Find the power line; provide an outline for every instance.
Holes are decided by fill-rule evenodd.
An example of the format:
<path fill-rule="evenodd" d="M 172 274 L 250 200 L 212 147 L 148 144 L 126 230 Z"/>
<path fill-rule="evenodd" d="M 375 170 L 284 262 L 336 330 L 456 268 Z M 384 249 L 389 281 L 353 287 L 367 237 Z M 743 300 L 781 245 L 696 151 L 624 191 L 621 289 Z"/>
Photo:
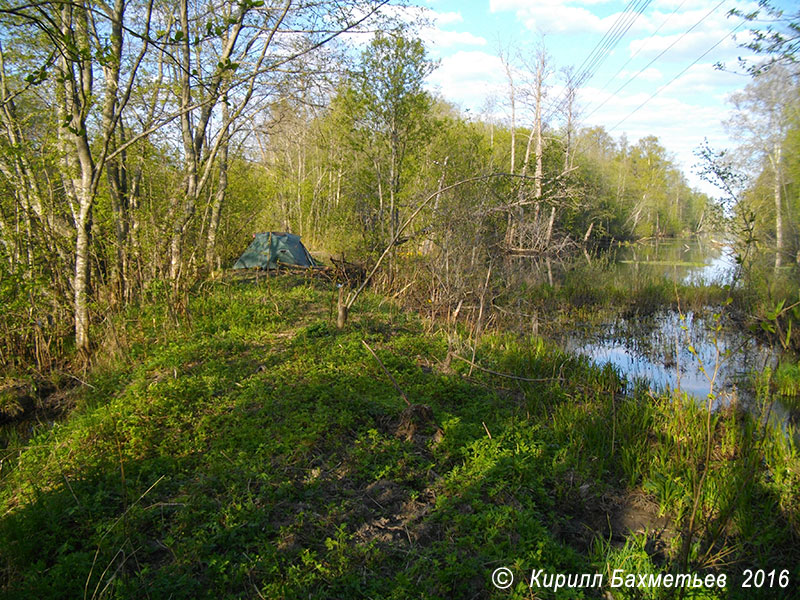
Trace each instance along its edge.
<path fill-rule="evenodd" d="M 648 98 L 626 116 L 607 131 L 608 132 L 612 131 L 618 127 L 660 93 L 712 51 L 744 25 L 745 21 L 742 21 L 712 46 L 676 75 L 669 81 L 658 89 Z"/>
<path fill-rule="evenodd" d="M 577 70 L 578 74 L 572 83 L 575 88 L 579 87 L 592 78 L 599 67 L 641 14 L 642 14 L 653 0 L 631 0 L 606 33 L 590 52 Z M 557 99 L 550 105 L 556 107 L 549 110 L 543 120 L 549 119 L 553 114 L 562 109 L 564 105 L 568 100 L 569 94 L 565 93 L 563 99 Z"/>
<path fill-rule="evenodd" d="M 641 51 L 645 44 L 642 44 L 628 59 L 615 74 L 610 77 L 606 83 L 602 86 L 601 90 L 605 90 L 606 88 L 625 68 Z M 683 0 L 680 5 L 677 6 L 673 12 L 664 19 L 657 29 L 649 36 L 649 39 L 654 38 L 658 33 L 672 18 L 683 6 L 687 0 Z"/>
<path fill-rule="evenodd" d="M 638 77 L 650 67 L 654 63 L 692 31 L 696 28 L 722 5 L 727 0 L 722 0 L 715 6 L 698 21 L 678 38 L 674 41 L 654 58 L 637 73 L 626 81 L 590 113 L 585 118 L 587 119 L 600 109 L 630 83 Z"/>
<path fill-rule="evenodd" d="M 591 78 L 599 64 L 603 61 L 636 19 L 650 3 L 651 0 L 632 0 L 620 14 L 610 28 L 584 60 L 578 69 L 578 85 Z"/>

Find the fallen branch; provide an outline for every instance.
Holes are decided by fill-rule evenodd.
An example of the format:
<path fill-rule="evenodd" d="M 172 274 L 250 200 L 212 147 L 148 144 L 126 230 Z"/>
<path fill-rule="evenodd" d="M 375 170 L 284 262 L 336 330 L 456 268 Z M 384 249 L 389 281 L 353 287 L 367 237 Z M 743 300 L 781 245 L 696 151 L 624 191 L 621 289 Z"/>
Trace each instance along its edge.
<path fill-rule="evenodd" d="M 513 177 L 527 179 L 534 179 L 531 177 L 505 173 L 492 173 L 463 179 L 447 186 L 442 187 L 422 201 L 413 212 L 400 226 L 373 267 L 355 291 L 349 293 L 346 300 L 338 306 L 340 317 L 337 321 L 337 327 L 340 322 L 339 329 L 344 326 L 349 312 L 358 297 L 378 270 L 383 261 L 397 243 L 405 229 L 410 225 L 421 211 L 433 200 L 438 197 L 444 192 L 472 182 L 483 181 L 500 177 Z"/>

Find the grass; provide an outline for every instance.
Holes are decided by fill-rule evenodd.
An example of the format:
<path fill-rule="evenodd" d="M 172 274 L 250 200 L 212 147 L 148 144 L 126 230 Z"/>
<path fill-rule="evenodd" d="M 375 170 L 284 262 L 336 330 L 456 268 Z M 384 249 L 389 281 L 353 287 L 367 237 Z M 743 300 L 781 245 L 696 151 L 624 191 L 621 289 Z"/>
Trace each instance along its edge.
<path fill-rule="evenodd" d="M 546 327 L 545 321 L 590 321 L 620 314 L 629 318 L 651 316 L 667 309 L 680 307 L 683 311 L 702 312 L 712 307 L 725 305 L 729 297 L 734 298 L 736 311 L 744 311 L 747 300 L 740 290 L 716 283 L 700 285 L 670 280 L 663 272 L 650 270 L 639 272 L 619 268 L 619 264 L 606 256 L 589 263 L 577 259 L 563 266 L 564 272 L 557 272 L 551 283 L 540 273 L 531 275 L 529 271 L 519 270 L 504 274 L 494 300 L 495 304 L 506 307 L 513 315 L 504 319 L 512 327 L 514 309 L 539 315 Z"/>
<path fill-rule="evenodd" d="M 676 530 L 686 509 L 702 433 L 702 409 L 691 403 L 651 397 L 643 390 L 625 396 L 619 374 L 565 354 L 540 340 L 501 334 L 485 334 L 476 353 L 477 370 L 458 360 L 446 361 L 448 349 L 466 357 L 467 338 L 427 332 L 431 325 L 372 294 L 361 298 L 346 329 L 338 332 L 330 321 L 334 289 L 297 275 L 248 283 L 217 283 L 191 294 L 184 312 L 176 315 L 162 302 L 150 302 L 120 318 L 105 359 L 90 375 L 69 418 L 38 430 L 33 439 L 13 441 L 0 455 L 0 592 L 7 598 L 489 598 L 592 598 L 611 591 L 616 598 L 650 597 L 634 589 L 528 590 L 526 579 L 533 568 L 555 573 L 605 573 L 610 567 L 662 571 L 672 568 L 676 535 L 637 534 L 622 525 L 631 512 L 654 523 L 665 514 Z M 796 449 L 773 431 L 761 442 L 758 428 L 739 412 L 720 415 L 715 425 L 714 471 L 702 499 L 706 526 L 692 551 L 698 569 L 734 573 L 746 566 L 792 569 L 793 582 L 798 580 L 798 460 Z M 413 403 L 430 406 L 431 412 L 412 413 L 361 341 L 365 339 Z M 495 590 L 489 577 L 500 565 L 511 568 L 518 580 L 509 590 Z M 724 511 L 732 515 L 707 552 L 705 545 Z M 753 597 L 731 587 L 716 597 Z M 517 374 L 516 380 L 489 372 Z"/>
<path fill-rule="evenodd" d="M 800 410 L 800 365 L 795 362 L 789 362 L 787 361 L 780 364 L 773 375 L 773 385 L 777 394 L 779 395 L 784 405 L 795 410 Z"/>

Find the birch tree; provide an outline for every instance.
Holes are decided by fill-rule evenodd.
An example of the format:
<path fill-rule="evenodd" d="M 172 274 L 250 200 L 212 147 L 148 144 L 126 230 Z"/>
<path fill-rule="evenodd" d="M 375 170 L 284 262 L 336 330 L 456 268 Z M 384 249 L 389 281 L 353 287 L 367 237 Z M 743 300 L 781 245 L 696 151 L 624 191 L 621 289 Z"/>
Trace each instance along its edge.
<path fill-rule="evenodd" d="M 385 194 L 388 207 L 388 241 L 394 239 L 400 222 L 399 203 L 405 183 L 409 158 L 425 137 L 432 103 L 430 96 L 423 89 L 424 79 L 435 69 L 435 64 L 427 58 L 425 48 L 420 40 L 406 37 L 401 30 L 388 34 L 378 33 L 362 56 L 361 64 L 354 76 L 355 101 L 360 110 L 357 126 L 368 141 L 365 148 L 375 169 L 376 189 L 381 205 Z"/>
<path fill-rule="evenodd" d="M 121 154 L 115 143 L 121 115 L 130 97 L 138 69 L 147 50 L 152 3 L 144 5 L 144 20 L 139 25 L 140 38 L 145 41 L 136 52 L 124 57 L 123 29 L 129 3 L 124 0 L 115 0 L 113 6 L 84 1 L 74 3 L 46 2 L 33 6 L 29 4 L 12 4 L 4 6 L 0 14 L 6 25 L 15 24 L 37 37 L 36 32 L 42 32 L 52 48 L 41 63 L 35 65 L 14 93 L 5 86 L 4 96 L 20 95 L 52 76 L 51 88 L 58 125 L 58 159 L 60 183 L 72 216 L 68 224 L 51 220 L 54 227 L 62 233 L 68 228 L 74 232 L 72 286 L 76 349 L 86 357 L 89 352 L 89 329 L 90 251 L 94 205 L 104 168 Z M 100 114 L 101 124 L 98 132 L 90 128 L 98 97 L 102 98 Z M 128 58 L 128 76 L 126 82 L 120 85 L 122 58 Z M 6 113 L 6 136 L 12 136 L 14 116 Z M 118 171 L 111 169 L 111 182 L 119 184 Z M 101 74 L 101 82 L 96 81 L 97 74 Z"/>
<path fill-rule="evenodd" d="M 741 141 L 742 157 L 752 171 L 759 170 L 758 163 L 765 162 L 769 167 L 772 177 L 772 197 L 774 205 L 775 268 L 782 266 L 784 250 L 784 211 L 782 193 L 785 165 L 783 153 L 783 145 L 791 126 L 792 118 L 798 115 L 799 105 L 797 88 L 789 71 L 777 62 L 770 69 L 755 75 L 753 81 L 742 91 L 731 96 L 734 112 L 732 117 L 724 123 L 732 136 Z"/>
<path fill-rule="evenodd" d="M 276 81 L 285 80 L 299 60 L 339 37 L 371 21 L 387 0 L 288 0 L 270 7 L 260 0 L 162 3 L 158 0 L 114 0 L 109 4 L 95 0 L 26 2 L 5 0 L 0 7 L 0 26 L 7 32 L 15 32 L 27 51 L 15 53 L 14 65 L 8 63 L 8 53 L 0 51 L 3 141 L 14 150 L 4 156 L 0 170 L 12 187 L 27 190 L 18 197 L 27 217 L 70 240 L 63 257 L 72 264 L 71 289 L 77 351 L 88 357 L 89 341 L 93 215 L 102 183 L 107 186 L 115 222 L 115 296 L 125 296 L 129 204 L 141 177 L 129 182 L 126 157 L 132 145 L 160 131 L 169 145 L 180 139 L 183 181 L 169 200 L 169 273 L 178 285 L 183 267 L 183 246 L 201 195 L 206 191 L 216 164 L 223 165 L 231 124 L 243 118 L 252 98 L 278 92 Z M 27 145 L 21 143 L 24 117 L 15 108 L 26 98 L 44 97 L 50 117 L 56 122 L 55 172 L 37 173 Z M 149 109 L 135 111 L 129 104 L 132 98 L 141 99 L 149 94 L 154 96 Z M 47 210 L 46 196 L 67 207 L 66 211 Z M 222 98 L 228 99 L 228 109 L 219 109 Z M 215 232 L 209 232 L 209 244 L 213 249 Z M 212 211 L 212 224 L 220 217 Z M 145 68 L 149 77 L 138 77 Z M 48 189 L 40 189 L 45 178 Z"/>

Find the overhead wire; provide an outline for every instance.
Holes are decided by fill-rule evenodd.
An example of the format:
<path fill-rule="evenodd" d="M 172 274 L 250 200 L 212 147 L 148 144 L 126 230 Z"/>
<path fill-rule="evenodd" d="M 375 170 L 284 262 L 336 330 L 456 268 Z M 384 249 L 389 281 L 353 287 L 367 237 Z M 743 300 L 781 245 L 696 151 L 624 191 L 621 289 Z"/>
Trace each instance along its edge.
<path fill-rule="evenodd" d="M 600 104 L 583 118 L 588 119 L 606 104 L 623 89 L 643 73 L 654 63 L 692 31 L 696 28 L 712 14 L 723 4 L 728 0 L 722 0 L 708 12 L 699 20 L 649 62 L 638 72 L 627 80 Z"/>
<path fill-rule="evenodd" d="M 641 13 L 645 10 L 652 0 L 630 0 L 622 12 L 618 14 L 613 24 L 595 45 L 578 68 L 576 80 L 581 82 L 589 80 L 602 62 L 608 55 L 613 48 L 630 28 L 632 24 Z M 567 98 L 559 96 L 545 106 L 543 119 L 547 120 L 551 115 L 560 110 Z M 575 83 L 576 87 L 581 83 Z"/>
<path fill-rule="evenodd" d="M 642 0 L 631 0 L 628 4 L 617 17 L 612 25 L 590 51 L 576 70 L 577 74 L 576 81 L 585 81 L 591 78 L 592 73 L 591 70 L 594 65 L 595 68 L 599 66 L 598 59 L 606 57 L 610 51 L 619 40 L 619 35 L 618 31 L 624 27 L 623 23 L 627 18 L 628 20 Z M 560 109 L 564 100 L 559 96 L 548 104 L 545 113 L 545 120 L 553 113 Z M 631 26 L 629 24 L 625 31 Z"/>
<path fill-rule="evenodd" d="M 632 0 L 620 14 L 610 28 L 584 60 L 578 69 L 578 81 L 582 83 L 589 79 L 614 47 L 629 29 L 638 16 L 647 8 L 652 0 Z"/>
<path fill-rule="evenodd" d="M 613 49 L 625 35 L 633 24 L 644 11 L 651 4 L 652 0 L 631 0 L 623 11 L 617 17 L 611 27 L 590 52 L 577 70 L 577 75 L 572 84 L 576 89 L 592 78 L 601 65 L 610 54 Z M 545 120 L 549 119 L 552 115 L 561 110 L 569 97 L 569 93 L 564 93 L 551 104 L 543 118 Z"/>
<path fill-rule="evenodd" d="M 625 15 L 631 11 L 638 1 L 639 0 L 630 0 L 628 4 L 618 16 L 612 26 L 595 45 L 578 68 L 577 71 L 581 72 L 586 64 L 590 59 L 600 48 L 604 44 L 606 39 L 617 26 L 625 16 Z"/>
<path fill-rule="evenodd" d="M 613 48 L 627 32 L 638 17 L 650 4 L 652 0 L 639 0 L 630 2 L 601 40 L 595 46 L 581 64 L 578 77 L 574 80 L 578 86 L 591 78 Z M 610 133 L 624 123 L 659 94 L 668 87 L 732 35 L 736 33 L 747 21 L 743 20 L 666 83 L 660 87 L 645 100 L 614 125 L 605 130 Z M 641 70 L 621 86 L 608 98 L 589 115 L 593 114 L 656 61 L 704 21 L 726 1 L 722 0 L 669 46 L 653 59 Z M 684 0 L 650 37 L 655 35 L 686 2 Z M 562 108 L 566 98 L 553 109 L 548 111 L 547 118 Z M 555 106 L 558 101 L 554 101 L 550 106 Z M 595 141 L 590 146 L 597 145 Z M 626 63 L 620 71 L 628 64 Z"/>
<path fill-rule="evenodd" d="M 612 127 L 605 131 L 610 132 L 618 127 L 637 112 L 662 91 L 669 86 L 680 77 L 728 38 L 738 31 L 747 21 L 743 20 L 713 45 L 704 52 L 691 63 L 666 83 L 659 88 L 649 97 L 621 120 Z"/>
<path fill-rule="evenodd" d="M 622 73 L 627 66 L 638 55 L 644 47 L 643 43 L 628 59 L 619 69 L 615 74 L 610 77 L 602 87 L 600 91 L 605 90 L 608 85 L 621 73 Z M 661 23 L 655 31 L 650 34 L 649 38 L 655 37 L 683 6 L 687 0 L 683 0 Z"/>

